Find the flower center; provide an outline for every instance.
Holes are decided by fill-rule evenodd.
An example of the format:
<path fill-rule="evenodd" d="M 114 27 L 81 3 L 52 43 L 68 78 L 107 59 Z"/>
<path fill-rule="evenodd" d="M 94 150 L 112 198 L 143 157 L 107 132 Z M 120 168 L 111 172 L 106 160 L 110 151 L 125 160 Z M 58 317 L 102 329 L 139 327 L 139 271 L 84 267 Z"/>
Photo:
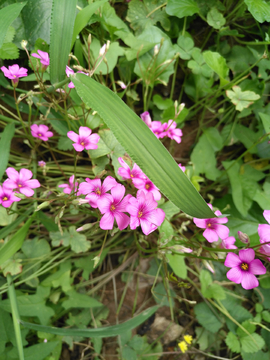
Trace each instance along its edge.
<path fill-rule="evenodd" d="M 141 211 L 138 212 L 138 216 L 140 219 L 143 215 L 143 212 Z"/>
<path fill-rule="evenodd" d="M 37 135 L 41 137 L 43 135 L 40 133 Z"/>
<path fill-rule="evenodd" d="M 9 200 L 8 199 L 6 196 L 1 200 L 5 201 Z"/>
<path fill-rule="evenodd" d="M 83 142 L 79 143 L 83 146 L 86 144 Z"/>
<path fill-rule="evenodd" d="M 18 187 L 21 188 L 23 186 L 20 184 L 18 184 Z"/>
<path fill-rule="evenodd" d="M 250 268 L 249 267 L 247 263 L 243 263 L 240 265 L 242 270 L 246 271 Z"/>
<path fill-rule="evenodd" d="M 101 195 L 101 192 L 99 188 L 98 187 L 95 191 L 95 192 L 97 195 Z"/>
<path fill-rule="evenodd" d="M 145 190 L 146 188 L 148 190 L 150 187 L 149 183 L 148 185 L 147 183 L 145 186 Z"/>
<path fill-rule="evenodd" d="M 210 224 L 209 222 L 207 225 L 208 228 L 211 228 L 212 226 L 211 222 Z"/>
<path fill-rule="evenodd" d="M 134 177 L 133 174 L 130 174 L 130 177 L 133 178 Z"/>
<path fill-rule="evenodd" d="M 115 206 L 113 205 L 111 205 L 110 210 L 113 211 L 115 210 Z"/>

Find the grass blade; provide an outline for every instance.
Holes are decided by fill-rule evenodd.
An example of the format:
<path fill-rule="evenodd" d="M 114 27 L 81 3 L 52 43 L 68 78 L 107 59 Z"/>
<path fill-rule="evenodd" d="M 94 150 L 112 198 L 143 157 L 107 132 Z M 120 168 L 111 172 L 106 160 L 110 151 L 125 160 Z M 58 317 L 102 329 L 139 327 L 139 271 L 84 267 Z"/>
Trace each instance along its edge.
<path fill-rule="evenodd" d="M 3 175 L 4 174 L 7 167 L 9 158 L 11 141 L 14 135 L 15 129 L 15 124 L 13 123 L 9 123 L 5 128 L 1 135 L 0 146 L 1 161 L 0 164 L 0 180 L 2 179 Z"/>
<path fill-rule="evenodd" d="M 22 3 L 18 3 L 9 5 L 0 10 L 0 48 L 1 48 L 4 42 L 5 37 L 9 27 L 18 16 L 20 13 L 22 9 L 26 4 L 26 2 Z"/>
<path fill-rule="evenodd" d="M 75 21 L 72 39 L 71 44 L 71 49 L 73 46 L 77 36 L 83 29 L 87 24 L 92 16 L 98 8 L 106 2 L 109 0 L 101 0 L 90 4 L 80 11 L 77 15 Z"/>
<path fill-rule="evenodd" d="M 19 354 L 19 358 L 20 360 L 24 360 L 24 354 L 23 349 L 22 338 L 20 328 L 20 319 L 19 315 L 17 302 L 15 290 L 12 280 L 11 274 L 7 274 L 8 287 L 8 291 L 11 307 L 14 329 L 18 352 Z"/>
<path fill-rule="evenodd" d="M 77 93 L 87 105 L 97 111 L 109 127 L 119 142 L 131 157 L 143 171 L 155 184 L 165 196 L 184 212 L 192 216 L 199 218 L 207 218 L 216 217 L 189 180 L 179 167 L 173 158 L 167 150 L 146 125 L 120 98 L 109 89 L 90 78 L 82 74 L 77 74 L 71 78 L 74 82 Z"/>
<path fill-rule="evenodd" d="M 50 75 L 51 83 L 54 84 L 59 82 L 65 79 L 65 69 L 67 64 L 70 51 L 75 18 L 76 14 L 76 8 L 77 0 L 54 0 L 52 10 L 51 28 L 50 41 Z"/>
<path fill-rule="evenodd" d="M 33 214 L 29 220 L 20 228 L 10 240 L 1 247 L 0 252 L 0 265 L 1 265 L 20 249 L 23 243 L 26 236 L 35 214 Z"/>
<path fill-rule="evenodd" d="M 68 329 L 52 327 L 44 326 L 21 321 L 21 324 L 25 327 L 34 330 L 62 336 L 72 336 L 87 337 L 85 338 L 92 337 L 100 337 L 98 338 L 106 337 L 110 337 L 123 334 L 133 329 L 138 326 L 144 322 L 152 315 L 156 312 L 159 306 L 154 306 L 149 308 L 133 318 L 121 324 L 105 327 L 90 329 Z"/>

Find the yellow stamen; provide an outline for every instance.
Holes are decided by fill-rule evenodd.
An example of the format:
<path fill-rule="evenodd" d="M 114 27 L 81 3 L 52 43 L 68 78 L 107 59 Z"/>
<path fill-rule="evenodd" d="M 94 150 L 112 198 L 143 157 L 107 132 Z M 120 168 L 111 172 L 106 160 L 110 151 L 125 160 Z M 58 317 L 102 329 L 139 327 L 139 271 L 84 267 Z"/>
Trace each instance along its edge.
<path fill-rule="evenodd" d="M 101 195 L 101 192 L 98 187 L 95 191 L 96 194 Z"/>
<path fill-rule="evenodd" d="M 20 188 L 23 186 L 20 184 L 17 186 Z"/>
<path fill-rule="evenodd" d="M 38 136 L 42 136 L 41 132 L 40 134 L 39 132 Z"/>
<path fill-rule="evenodd" d="M 85 145 L 84 142 L 79 143 L 83 146 Z"/>
<path fill-rule="evenodd" d="M 143 212 L 139 211 L 138 214 L 138 216 L 139 218 L 143 216 Z"/>
<path fill-rule="evenodd" d="M 250 268 L 249 267 L 247 263 L 242 263 L 241 265 L 241 269 L 245 271 L 246 271 Z"/>
<path fill-rule="evenodd" d="M 131 173 L 130 176 L 132 179 L 134 177 Z"/>
<path fill-rule="evenodd" d="M 115 206 L 113 204 L 110 208 L 111 211 L 114 211 L 115 210 Z"/>
<path fill-rule="evenodd" d="M 4 196 L 3 201 L 7 201 L 8 199 L 9 198 L 5 197 Z"/>
<path fill-rule="evenodd" d="M 213 225 L 210 223 L 208 223 L 207 226 L 209 228 Z"/>
<path fill-rule="evenodd" d="M 145 186 L 146 189 L 149 189 L 150 187 L 149 183 L 148 185 L 147 183 Z"/>

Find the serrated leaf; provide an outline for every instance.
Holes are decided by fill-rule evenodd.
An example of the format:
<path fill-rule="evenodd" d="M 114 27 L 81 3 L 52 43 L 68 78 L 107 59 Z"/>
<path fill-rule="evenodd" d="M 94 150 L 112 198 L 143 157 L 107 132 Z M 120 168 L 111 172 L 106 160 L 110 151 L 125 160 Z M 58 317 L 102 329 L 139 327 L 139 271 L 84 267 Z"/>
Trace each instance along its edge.
<path fill-rule="evenodd" d="M 62 235 L 60 231 L 54 232 L 50 232 L 50 237 L 52 240 L 52 246 L 58 246 L 62 245 L 65 246 L 69 246 L 70 242 L 70 236 L 67 230 L 65 229 Z"/>
<path fill-rule="evenodd" d="M 8 273 L 13 276 L 14 275 L 18 274 L 22 272 L 22 268 L 21 259 L 9 259 L 1 265 L 1 268 L 5 277 Z"/>
<path fill-rule="evenodd" d="M 216 29 L 219 29 L 225 25 L 226 21 L 226 20 L 222 14 L 214 7 L 215 8 L 211 8 L 211 9 L 207 14 L 207 23 L 211 26 Z"/>
<path fill-rule="evenodd" d="M 236 352 L 239 353 L 240 351 L 240 343 L 236 335 L 231 332 L 229 332 L 225 340 L 226 344 L 232 352 Z"/>
<path fill-rule="evenodd" d="M 207 65 L 220 76 L 221 86 L 225 85 L 228 81 L 226 80 L 225 79 L 228 74 L 229 70 L 228 66 L 227 66 L 225 58 L 222 57 L 219 53 L 210 51 L 205 51 L 203 54 L 204 59 Z"/>
<path fill-rule="evenodd" d="M 268 137 L 270 140 L 270 115 L 268 114 L 263 113 L 259 112 L 259 115 L 262 121 L 264 128 L 265 132 L 268 133 L 269 133 Z"/>
<path fill-rule="evenodd" d="M 66 66 L 68 62 L 68 57 L 70 52 L 73 30 L 75 20 L 76 12 L 76 8 L 77 0 L 53 0 L 53 5 L 51 19 L 50 49 L 50 76 L 52 84 L 57 83 L 65 79 L 66 74 L 65 73 Z"/>
<path fill-rule="evenodd" d="M 27 258 L 36 258 L 50 253 L 50 246 L 48 242 L 44 239 L 38 239 L 38 237 L 35 238 L 30 240 L 25 240 L 21 249 Z"/>
<path fill-rule="evenodd" d="M 200 49 L 195 47 L 195 48 L 192 49 L 191 53 L 193 60 L 188 61 L 188 66 L 192 71 L 195 75 L 201 75 L 208 78 L 211 77 L 212 73 L 212 71 L 210 67 L 206 64 L 203 54 L 202 54 Z"/>
<path fill-rule="evenodd" d="M 222 327 L 222 323 L 219 320 L 205 303 L 200 303 L 196 305 L 195 305 L 194 309 L 198 322 L 205 328 L 211 332 L 214 333 L 218 332 L 218 330 Z"/>
<path fill-rule="evenodd" d="M 203 296 L 207 298 L 212 298 L 216 299 L 221 300 L 225 299 L 226 295 L 222 286 L 213 283 L 211 274 L 206 270 L 202 270 L 200 273 L 200 280 L 202 288 L 201 289 Z"/>
<path fill-rule="evenodd" d="M 236 105 L 236 110 L 240 111 L 240 112 L 244 109 L 249 107 L 255 101 L 259 99 L 260 97 L 261 96 L 252 91 L 242 91 L 240 87 L 236 85 L 232 87 L 232 90 L 228 90 L 226 91 L 226 95 L 230 98 L 233 104 Z"/>
<path fill-rule="evenodd" d="M 176 0 L 168 0 L 166 8 L 166 12 L 170 15 L 175 16 L 182 18 L 186 16 L 191 16 L 199 12 L 199 8 L 197 3 L 193 0 L 180 0 L 182 1 Z"/>
<path fill-rule="evenodd" d="M 66 151 L 68 150 L 72 150 L 73 148 L 72 144 L 74 143 L 66 136 L 60 136 L 58 140 L 57 148 L 60 150 Z"/>
<path fill-rule="evenodd" d="M 9 27 L 4 40 L 4 43 L 7 43 L 12 42 L 15 35 L 15 28 L 11 26 L 9 26 Z"/>
<path fill-rule="evenodd" d="M 0 58 L 4 60 L 13 60 L 19 58 L 19 50 L 16 45 L 10 42 L 11 43 L 4 43 L 0 50 Z"/>
<path fill-rule="evenodd" d="M 265 342 L 263 338 L 259 335 L 255 333 L 254 332 L 251 336 L 247 336 L 243 337 L 240 338 L 240 342 L 242 346 L 242 350 L 247 353 L 255 353 L 260 350 L 262 349 L 265 344 Z M 253 337 L 253 341 L 252 339 Z"/>
<path fill-rule="evenodd" d="M 201 218 L 207 218 L 215 216 L 205 202 L 197 192 L 191 183 L 168 152 L 155 136 L 135 113 L 123 103 L 116 94 L 87 76 L 80 74 L 76 74 L 73 78 L 76 90 L 85 103 L 99 113 L 111 130 L 116 138 L 126 151 L 142 170 L 173 203 L 185 212 L 193 216 Z"/>
<path fill-rule="evenodd" d="M 258 22 L 262 23 L 266 21 L 269 22 L 270 20 L 270 4 L 263 0 L 244 0 L 245 4 L 247 5 L 248 9 L 252 15 Z"/>
<path fill-rule="evenodd" d="M 9 29 L 9 27 L 16 18 L 17 18 L 20 13 L 22 9 L 26 4 L 26 2 L 22 3 L 18 3 L 7 6 L 0 10 L 0 46 L 1 48 L 3 44 L 7 33 Z"/>
<path fill-rule="evenodd" d="M 90 249 L 91 245 L 91 244 L 88 240 L 87 242 L 86 236 L 77 232 L 75 226 L 71 226 L 70 228 L 69 226 L 70 242 L 71 250 L 72 250 L 76 253 L 77 253 L 85 252 Z"/>
<path fill-rule="evenodd" d="M 245 321 L 241 324 L 243 328 L 247 330 L 249 332 L 247 333 L 253 334 L 256 330 L 256 326 L 249 321 L 251 320 L 247 320 Z M 247 334 L 242 328 L 238 327 L 237 330 L 237 334 L 240 338 L 246 336 L 247 336 Z"/>

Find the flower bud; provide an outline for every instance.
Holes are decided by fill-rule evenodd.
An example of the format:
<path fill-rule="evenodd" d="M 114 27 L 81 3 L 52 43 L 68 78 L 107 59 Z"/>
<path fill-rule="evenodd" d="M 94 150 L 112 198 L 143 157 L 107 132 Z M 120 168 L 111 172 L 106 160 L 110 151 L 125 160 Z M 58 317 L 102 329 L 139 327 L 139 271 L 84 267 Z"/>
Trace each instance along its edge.
<path fill-rule="evenodd" d="M 213 263 L 209 264 L 211 263 L 206 260 L 202 260 L 203 263 L 208 270 L 214 274 L 215 272 L 214 268 L 212 264 Z"/>
<path fill-rule="evenodd" d="M 157 45 L 155 45 L 154 48 L 154 55 L 155 57 L 158 53 L 159 51 L 159 46 Z"/>
<path fill-rule="evenodd" d="M 238 231 L 238 236 L 240 241 L 245 244 L 248 245 L 250 244 L 250 240 L 247 234 L 244 233 L 240 231 Z"/>
<path fill-rule="evenodd" d="M 85 224 L 82 226 L 76 229 L 77 232 L 84 231 L 89 229 L 93 227 L 96 223 L 95 221 L 95 223 L 91 223 Z"/>
<path fill-rule="evenodd" d="M 169 247 L 169 248 L 176 251 L 180 253 L 189 253 L 193 252 L 193 250 L 184 246 L 180 245 L 175 245 L 171 247 Z"/>
<path fill-rule="evenodd" d="M 92 44 L 91 43 L 91 34 L 89 34 L 87 41 L 88 45 Z"/>
<path fill-rule="evenodd" d="M 28 43 L 26 40 L 22 40 L 21 43 L 21 47 L 24 49 L 26 49 L 26 47 Z"/>
<path fill-rule="evenodd" d="M 97 266 L 100 260 L 100 256 L 97 256 L 92 259 L 94 262 L 94 268 Z"/>
<path fill-rule="evenodd" d="M 106 48 L 106 44 L 105 44 L 100 48 L 99 55 L 99 56 L 103 56 L 105 54 Z"/>
<path fill-rule="evenodd" d="M 21 199 L 25 199 L 26 197 L 24 194 L 16 192 L 14 192 L 14 195 L 19 198 Z"/>
<path fill-rule="evenodd" d="M 50 201 L 46 201 L 42 203 L 38 206 L 37 207 L 35 210 L 36 211 L 38 211 L 50 205 Z"/>

